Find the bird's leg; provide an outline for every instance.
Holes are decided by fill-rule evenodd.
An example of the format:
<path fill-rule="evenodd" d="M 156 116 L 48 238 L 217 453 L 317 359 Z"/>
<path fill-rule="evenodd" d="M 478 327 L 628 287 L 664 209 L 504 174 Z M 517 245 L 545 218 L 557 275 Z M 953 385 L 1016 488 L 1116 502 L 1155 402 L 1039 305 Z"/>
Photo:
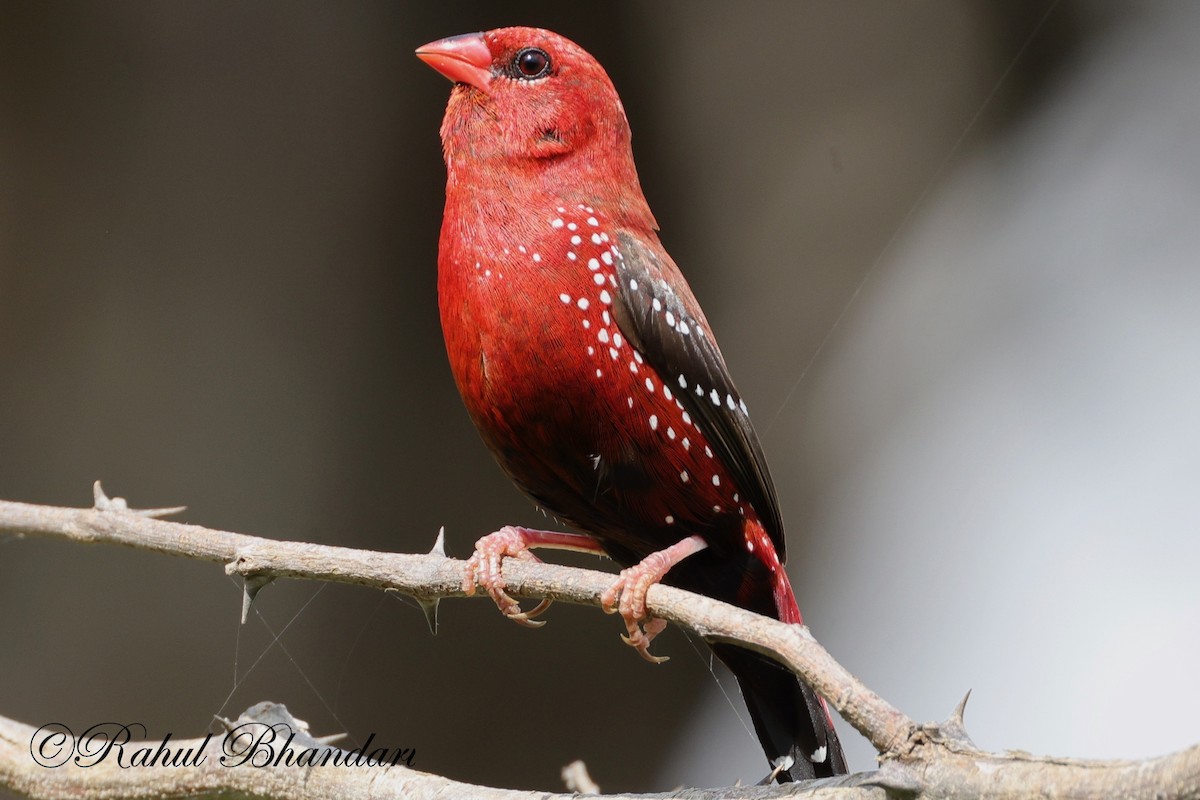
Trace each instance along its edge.
<path fill-rule="evenodd" d="M 474 595 L 476 583 L 485 589 L 505 616 L 526 627 L 539 627 L 545 623 L 533 619 L 545 611 L 553 601 L 543 600 L 532 610 L 524 612 L 517 601 L 506 593 L 501 565 L 503 558 L 510 557 L 533 561 L 540 561 L 530 550 L 536 547 L 571 550 L 604 555 L 600 543 L 590 537 L 577 534 L 535 530 L 512 526 L 505 526 L 499 530 L 481 538 L 476 543 L 474 553 L 467 562 L 462 585 L 463 591 L 469 596 Z"/>
<path fill-rule="evenodd" d="M 692 535 L 669 547 L 651 554 L 634 566 L 623 570 L 618 579 L 601 597 L 602 606 L 606 613 L 619 612 L 627 626 L 628 636 L 621 636 L 625 642 L 636 649 L 643 658 L 654 663 L 664 663 L 669 658 L 650 655 L 648 648 L 650 643 L 666 626 L 666 621 L 658 618 L 649 619 L 646 607 L 646 595 L 650 587 L 661 580 L 671 568 L 686 558 L 706 548 L 707 542 L 699 535 Z M 619 596 L 619 608 L 613 608 Z"/>

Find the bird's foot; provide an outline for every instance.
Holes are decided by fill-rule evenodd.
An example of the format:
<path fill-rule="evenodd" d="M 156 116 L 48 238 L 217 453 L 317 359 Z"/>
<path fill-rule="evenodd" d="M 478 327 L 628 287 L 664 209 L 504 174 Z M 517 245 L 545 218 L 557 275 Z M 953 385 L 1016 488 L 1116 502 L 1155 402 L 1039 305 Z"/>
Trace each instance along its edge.
<path fill-rule="evenodd" d="M 601 596 L 602 606 L 606 613 L 619 613 L 626 625 L 628 634 L 621 638 L 650 663 L 662 663 L 670 659 L 651 655 L 648 648 L 653 639 L 666 628 L 666 620 L 650 617 L 646 605 L 646 596 L 650 587 L 660 581 L 674 565 L 691 555 L 704 549 L 707 545 L 702 537 L 693 535 L 663 550 L 651 554 L 637 564 L 622 571 L 617 580 Z"/>
<path fill-rule="evenodd" d="M 467 562 L 462 585 L 463 591 L 469 596 L 473 595 L 477 584 L 485 589 L 505 616 L 526 627 L 540 627 L 546 623 L 534 619 L 548 609 L 552 601 L 544 599 L 530 611 L 523 611 L 518 602 L 505 591 L 506 585 L 502 573 L 502 560 L 507 557 L 530 561 L 540 561 L 531 551 L 535 546 L 604 554 L 599 543 L 587 536 L 557 532 L 533 530 L 514 526 L 507 526 L 476 541 L 475 551 Z"/>
<path fill-rule="evenodd" d="M 537 628 L 546 623 L 534 619 L 548 608 L 551 601 L 543 600 L 533 609 L 527 612 L 522 610 L 519 603 L 507 593 L 501 566 L 503 558 L 508 557 L 531 561 L 541 561 L 530 551 L 531 539 L 527 534 L 536 533 L 520 527 L 506 526 L 481 538 L 476 543 L 474 553 L 467 562 L 462 583 L 463 591 L 469 596 L 473 595 L 477 584 L 486 590 L 502 613 L 508 618 L 526 627 Z"/>

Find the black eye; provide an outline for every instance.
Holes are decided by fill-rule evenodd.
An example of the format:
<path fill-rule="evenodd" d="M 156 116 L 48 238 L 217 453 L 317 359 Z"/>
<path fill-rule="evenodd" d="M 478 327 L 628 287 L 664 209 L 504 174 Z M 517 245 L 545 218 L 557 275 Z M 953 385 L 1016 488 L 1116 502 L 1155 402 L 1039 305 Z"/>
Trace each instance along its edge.
<path fill-rule="evenodd" d="M 548 54 L 539 48 L 525 48 L 518 52 L 512 62 L 512 71 L 513 77 L 526 80 L 534 80 L 545 76 L 550 73 L 551 63 Z"/>

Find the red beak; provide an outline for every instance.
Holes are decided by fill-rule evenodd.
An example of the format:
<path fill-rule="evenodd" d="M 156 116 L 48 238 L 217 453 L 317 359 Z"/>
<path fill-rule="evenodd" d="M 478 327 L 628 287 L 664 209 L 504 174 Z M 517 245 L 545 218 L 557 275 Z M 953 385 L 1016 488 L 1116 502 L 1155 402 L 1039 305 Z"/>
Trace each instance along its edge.
<path fill-rule="evenodd" d="M 468 84 L 486 93 L 492 77 L 491 68 L 492 56 L 482 33 L 472 33 L 442 39 L 422 46 L 416 50 L 417 57 L 452 81 Z"/>

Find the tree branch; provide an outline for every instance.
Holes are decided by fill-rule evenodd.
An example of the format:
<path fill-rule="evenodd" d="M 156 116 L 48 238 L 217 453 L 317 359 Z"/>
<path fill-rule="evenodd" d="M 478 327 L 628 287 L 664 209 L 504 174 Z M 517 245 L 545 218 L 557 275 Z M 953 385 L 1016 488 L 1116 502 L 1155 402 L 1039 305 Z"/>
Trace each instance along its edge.
<path fill-rule="evenodd" d="M 960 708 L 947 723 L 919 725 L 849 674 L 802 626 L 784 624 L 711 599 L 657 584 L 646 595 L 650 612 L 713 641 L 733 642 L 772 657 L 802 677 L 878 749 L 881 770 L 819 784 L 820 796 L 882 796 L 882 792 L 929 797 L 1156 797 L 1200 797 L 1200 745 L 1166 757 L 1142 761 L 1086 761 L 981 752 L 966 737 Z M 428 555 L 388 554 L 303 543 L 285 542 L 155 519 L 179 509 L 132 511 L 119 499 L 108 499 L 97 485 L 94 509 L 69 509 L 0 501 L 0 533 L 54 537 L 89 543 L 115 543 L 161 553 L 225 564 L 226 573 L 243 575 L 247 582 L 247 598 L 268 581 L 282 577 L 340 582 L 398 591 L 429 605 L 445 597 L 460 597 L 464 562 L 445 557 L 438 546 Z M 356 781 L 367 781 L 376 792 L 381 778 L 375 770 L 336 770 L 320 781 L 301 778 L 302 788 L 286 780 L 287 772 L 273 778 L 271 770 L 222 769 L 212 775 L 196 770 L 124 770 L 113 776 L 87 770 L 52 770 L 56 778 L 32 785 L 29 775 L 46 777 L 30 759 L 28 747 L 32 729 L 6 720 L 0 726 L 0 785 L 38 798 L 84 792 L 92 796 L 102 786 L 111 797 L 242 792 L 261 797 L 323 797 L 367 790 Z M 503 574 L 512 595 L 595 605 L 614 577 L 588 570 L 507 559 Z M 394 766 L 406 798 L 432 793 L 494 798 L 524 798 L 533 794 L 468 786 Z M 789 787 L 744 787 L 721 791 L 723 797 L 775 797 L 813 788 L 793 785 Z M 181 783 L 149 787 L 148 780 L 166 780 L 162 772 L 187 773 L 173 776 Z M 708 797 L 693 790 L 673 796 Z"/>

